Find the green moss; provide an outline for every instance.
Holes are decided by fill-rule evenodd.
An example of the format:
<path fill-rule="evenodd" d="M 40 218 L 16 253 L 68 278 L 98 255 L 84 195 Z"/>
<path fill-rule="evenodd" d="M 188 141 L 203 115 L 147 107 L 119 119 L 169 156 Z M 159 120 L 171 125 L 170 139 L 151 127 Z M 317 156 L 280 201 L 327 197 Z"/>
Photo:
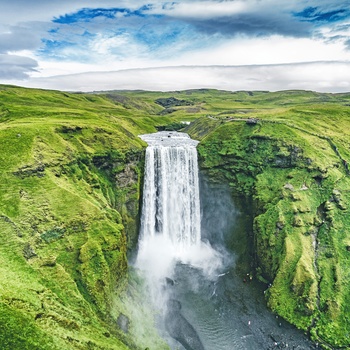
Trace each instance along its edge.
<path fill-rule="evenodd" d="M 0 345 L 1 349 L 6 350 L 21 349 L 25 350 L 38 349 L 48 350 L 62 348 L 59 346 L 65 346 L 63 342 L 60 344 L 55 342 L 48 334 L 43 331 L 36 325 L 35 320 L 27 315 L 7 306 L 6 304 L 0 303 Z"/>
<path fill-rule="evenodd" d="M 272 310 L 300 328 L 311 332 L 314 339 L 326 345 L 349 346 L 350 321 L 347 317 L 349 293 L 346 287 L 350 270 L 349 233 L 350 222 L 347 211 L 350 188 L 346 164 L 350 159 L 345 149 L 348 145 L 346 132 L 336 126 L 342 124 L 344 129 L 349 130 L 349 119 L 340 106 L 330 104 L 326 106 L 303 106 L 302 110 L 296 107 L 270 110 L 269 115 L 256 111 L 261 122 L 251 125 L 240 119 L 224 120 L 213 125 L 213 118 L 201 118 L 193 126 L 193 135 L 200 135 L 200 129 L 208 130 L 198 147 L 201 165 L 213 179 L 229 183 L 234 194 L 251 197 L 255 200 L 254 228 L 257 271 L 258 278 L 271 284 L 266 294 L 268 305 Z M 187 130 L 192 134 L 191 125 Z M 264 94 L 265 98 L 274 94 Z M 337 140 L 336 148 L 333 140 Z"/>
<path fill-rule="evenodd" d="M 0 186 L 0 291 L 1 318 L 0 348 L 119 349 L 167 348 L 155 332 L 151 314 L 144 308 L 136 315 L 141 306 L 137 277 L 128 278 L 127 251 L 136 245 L 145 143 L 136 136 L 169 126 L 180 127 L 183 121 L 194 121 L 185 129 L 195 138 L 201 141 L 198 147 L 200 164 L 216 181 L 229 183 L 233 193 L 253 201 L 255 246 L 259 279 L 272 284 L 266 293 L 268 305 L 287 320 L 310 333 L 314 339 L 326 345 L 349 347 L 350 315 L 350 252 L 349 220 L 350 185 L 348 164 L 350 160 L 349 94 L 323 94 L 305 91 L 284 91 L 280 92 L 248 91 L 230 92 L 204 89 L 164 93 L 123 91 L 94 94 L 77 94 L 2 86 L 0 92 L 0 172 L 2 180 Z M 116 321 L 121 313 L 130 319 L 130 334 L 125 334 L 118 326 Z M 180 105 L 168 107 L 157 104 L 161 101 L 181 101 Z"/>
<path fill-rule="evenodd" d="M 142 341 L 137 345 L 130 335 L 125 334 L 118 328 L 116 310 L 127 290 L 128 270 L 126 253 L 128 239 L 134 242 L 137 231 L 139 197 L 141 180 L 139 168 L 142 164 L 144 144 L 136 135 L 142 131 L 156 131 L 155 126 L 160 120 L 148 116 L 144 121 L 139 110 L 135 111 L 135 119 L 127 118 L 132 112 L 102 96 L 67 94 L 51 91 L 33 90 L 8 87 L 0 91 L 0 98 L 8 110 L 8 118 L 0 123 L 0 137 L 4 146 L 0 154 L 2 183 L 0 187 L 0 262 L 2 279 L 0 283 L 0 303 L 10 306 L 9 330 L 2 339 L 1 348 L 11 348 L 9 344 L 18 344 L 18 348 L 50 348 L 50 339 L 61 349 L 135 349 L 143 346 Z M 21 338 L 20 334 L 11 336 L 11 332 L 19 332 L 13 326 L 17 320 L 33 333 L 33 337 Z M 36 337 L 42 344 L 33 343 Z M 164 123 L 169 123 L 166 118 L 160 119 Z"/>

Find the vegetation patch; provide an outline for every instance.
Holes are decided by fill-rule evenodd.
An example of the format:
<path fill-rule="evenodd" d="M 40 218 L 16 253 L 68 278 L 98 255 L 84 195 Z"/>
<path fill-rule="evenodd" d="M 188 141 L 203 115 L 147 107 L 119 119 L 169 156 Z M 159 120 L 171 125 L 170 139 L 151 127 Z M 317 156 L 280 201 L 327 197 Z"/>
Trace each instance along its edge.
<path fill-rule="evenodd" d="M 177 130 L 190 123 L 185 129 L 194 138 L 201 141 L 198 147 L 200 166 L 216 181 L 229 183 L 234 194 L 253 204 L 256 265 L 256 278 L 265 282 L 267 303 L 272 310 L 305 331 L 326 347 L 348 348 L 350 329 L 350 245 L 349 226 L 350 181 L 349 174 L 350 148 L 349 94 L 324 94 L 308 91 L 286 91 L 269 93 L 265 91 L 234 92 L 200 89 L 167 93 L 140 91 L 114 91 L 89 94 L 27 89 L 6 85 L 0 87 L 0 172 L 1 176 L 0 195 L 0 349 L 166 349 L 165 345 L 155 330 L 153 317 L 142 302 L 139 290 L 142 283 L 127 265 L 127 253 L 137 245 L 145 143 L 137 136 L 159 130 Z"/>
<path fill-rule="evenodd" d="M 349 236 L 350 220 L 346 214 L 348 205 L 343 194 L 350 192 L 347 163 L 350 159 L 349 155 L 343 156 L 333 147 L 333 139 L 342 147 L 347 144 L 349 119 L 348 114 L 342 114 L 343 106 L 329 104 L 327 116 L 323 114 L 316 132 L 317 121 L 313 120 L 314 125 L 312 132 L 305 124 L 306 106 L 301 114 L 286 108 L 283 121 L 280 110 L 269 111 L 269 116 L 264 117 L 258 112 L 259 123 L 249 125 L 238 120 L 222 120 L 213 124 L 212 117 L 206 117 L 196 120 L 188 129 L 189 134 L 202 139 L 198 147 L 201 166 L 205 169 L 213 179 L 228 182 L 236 195 L 242 195 L 254 198 L 255 214 L 254 227 L 257 276 L 261 281 L 266 281 L 268 287 L 265 293 L 269 307 L 275 312 L 300 328 L 310 332 L 314 339 L 326 347 L 330 345 L 345 347 L 350 346 L 349 339 L 350 324 L 346 315 L 350 312 L 345 301 L 349 299 L 349 291 L 345 286 L 348 281 L 350 268 L 348 251 L 344 242 Z M 339 129 L 333 122 L 338 113 L 343 115 L 338 121 L 344 127 Z M 203 135 L 199 134 L 202 128 L 210 131 Z M 329 125 L 328 129 L 323 127 L 324 123 Z"/>
<path fill-rule="evenodd" d="M 145 143 L 136 136 L 140 133 L 156 131 L 154 125 L 169 124 L 169 120 L 151 116 L 143 117 L 138 109 L 130 110 L 100 95 L 69 94 L 53 91 L 35 90 L 6 86 L 0 92 L 1 103 L 8 110 L 6 119 L 0 119 L 0 137 L 3 145 L 0 155 L 2 184 L 0 188 L 0 267 L 1 272 L 0 293 L 1 322 L 0 349 L 145 349 L 141 337 L 136 341 L 132 332 L 124 333 L 118 324 L 118 316 L 123 308 L 122 300 L 128 300 L 128 276 L 127 249 L 136 243 L 143 160 Z M 129 329 L 134 327 L 130 309 L 122 312 L 130 319 Z M 158 337 L 153 329 L 155 342 Z"/>

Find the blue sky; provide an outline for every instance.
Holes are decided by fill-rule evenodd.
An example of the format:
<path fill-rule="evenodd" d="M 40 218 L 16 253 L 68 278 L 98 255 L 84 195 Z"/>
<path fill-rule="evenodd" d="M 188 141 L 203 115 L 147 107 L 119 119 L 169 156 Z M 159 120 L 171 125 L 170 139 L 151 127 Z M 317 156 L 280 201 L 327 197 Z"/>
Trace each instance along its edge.
<path fill-rule="evenodd" d="M 124 88 L 166 90 L 206 87 L 246 90 L 262 89 L 267 90 L 294 89 L 298 88 L 333 92 L 350 91 L 350 0 L 305 0 L 301 1 L 279 0 L 226 0 L 164 1 L 62 0 L 12 0 L 0 6 L 0 82 L 28 86 L 74 90 L 120 89 Z"/>

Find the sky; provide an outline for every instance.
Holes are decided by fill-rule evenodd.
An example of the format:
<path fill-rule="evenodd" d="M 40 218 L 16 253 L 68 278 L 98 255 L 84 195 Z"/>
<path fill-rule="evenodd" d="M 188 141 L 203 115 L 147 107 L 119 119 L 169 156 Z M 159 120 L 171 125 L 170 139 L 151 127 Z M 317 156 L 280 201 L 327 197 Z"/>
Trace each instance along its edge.
<path fill-rule="evenodd" d="M 324 92 L 341 92 L 350 91 L 350 0 L 222 0 L 162 1 L 120 0 L 0 0 L 0 83 L 70 91 L 90 91 L 120 89 L 140 89 L 165 91 L 198 88 L 213 88 L 227 90 L 276 90 L 303 89 Z"/>

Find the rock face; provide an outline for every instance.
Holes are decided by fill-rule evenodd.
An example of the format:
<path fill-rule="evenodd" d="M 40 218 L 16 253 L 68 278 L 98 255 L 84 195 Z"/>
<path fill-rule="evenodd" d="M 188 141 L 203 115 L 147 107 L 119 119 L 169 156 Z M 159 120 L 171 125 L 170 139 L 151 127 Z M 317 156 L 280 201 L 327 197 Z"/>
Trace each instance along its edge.
<path fill-rule="evenodd" d="M 181 305 L 179 301 L 170 298 L 167 305 L 168 309 L 164 322 L 167 330 L 172 338 L 176 339 L 180 343 L 181 343 L 186 350 L 205 350 L 194 328 L 186 319 L 181 313 Z"/>
<path fill-rule="evenodd" d="M 261 122 L 257 125 L 248 125 L 234 121 L 208 129 L 207 123 L 211 123 L 207 117 L 196 121 L 186 130 L 194 139 L 203 130 L 210 130 L 198 147 L 200 164 L 212 179 L 229 183 L 235 195 L 254 199 L 255 215 L 253 230 L 254 230 L 257 274 L 259 279 L 268 281 L 269 286 L 265 293 L 268 304 L 272 310 L 300 328 L 310 331 L 314 340 L 338 346 L 349 346 L 350 342 L 344 335 L 350 333 L 350 323 L 346 315 L 349 311 L 346 301 L 350 296 L 346 281 L 350 268 L 348 254 L 350 221 L 346 214 L 349 201 L 350 184 L 343 161 L 328 141 L 327 135 L 311 134 L 295 125 Z M 342 137 L 339 133 L 338 145 L 342 144 Z"/>
<path fill-rule="evenodd" d="M 27 242 L 24 246 L 23 251 L 23 256 L 27 259 L 33 258 L 34 257 L 38 255 L 35 252 L 35 251 L 32 246 L 28 243 Z"/>
<path fill-rule="evenodd" d="M 9 184 L 12 193 L 18 193 L 19 208 L 15 216 L 8 213 L 1 222 L 2 233 L 6 233 L 1 242 L 8 240 L 12 243 L 14 252 L 22 246 L 22 262 L 9 265 L 9 275 L 14 271 L 26 281 L 28 272 L 42 275 L 40 284 L 29 280 L 25 287 L 20 287 L 13 283 L 7 283 L 8 295 L 0 295 L 0 302 L 16 306 L 16 311 L 11 311 L 8 319 L 14 318 L 17 312 L 36 314 L 36 329 L 45 329 L 46 324 L 50 323 L 50 332 L 55 342 L 60 344 L 59 348 L 77 348 L 70 343 L 79 343 L 82 348 L 89 348 L 88 343 L 97 344 L 101 341 L 95 335 L 101 333 L 110 334 L 103 342 L 117 345 L 108 348 L 127 349 L 115 335 L 120 330 L 128 336 L 129 320 L 126 315 L 115 318 L 114 309 L 118 295 L 124 292 L 127 282 L 127 241 L 134 242 L 137 232 L 140 189 L 139 167 L 143 156 L 142 147 L 138 151 L 114 152 L 107 151 L 96 155 L 83 153 L 73 147 L 75 138 L 65 131 L 63 138 L 59 133 L 54 136 L 60 140 L 49 147 L 56 147 L 68 134 L 71 149 L 69 157 L 61 154 L 61 159 L 41 159 L 44 165 L 39 167 L 21 167 L 11 175 L 20 179 Z M 99 325 L 100 331 L 91 326 L 89 319 L 95 320 L 97 326 L 102 319 L 108 326 Z M 91 337 L 83 340 L 86 326 Z M 60 338 L 61 332 L 70 334 L 68 338 Z M 24 288 L 27 297 L 17 295 Z M 5 334 L 6 338 L 16 337 L 12 334 Z M 39 147 L 49 146 L 43 141 Z M 18 232 L 23 232 L 22 237 L 18 239 Z M 33 348 L 39 348 L 27 340 Z M 80 312 L 74 311 L 78 304 Z M 32 148 L 38 144 L 33 140 Z M 3 343 L 0 335 L 0 348 Z"/>
<path fill-rule="evenodd" d="M 185 100 L 180 100 L 174 97 L 170 97 L 168 98 L 160 98 L 155 101 L 158 104 L 165 108 L 173 107 L 178 106 L 191 106 L 193 103 L 191 101 Z"/>
<path fill-rule="evenodd" d="M 84 96 L 62 95 L 58 92 L 34 91 L 7 87 L 2 93 L 2 102 L 17 105 L 16 93 L 27 99 L 19 115 L 11 114 L 12 123 L 9 127 L 0 122 L 0 137 L 2 141 L 0 175 L 6 185 L 0 187 L 0 264 L 2 268 L 2 276 L 0 284 L 0 349 L 129 349 L 137 346 L 129 328 L 129 315 L 123 310 L 124 317 L 118 317 L 121 313 L 121 296 L 125 294 L 128 280 L 127 248 L 135 243 L 137 233 L 142 163 L 145 147 L 130 123 L 124 122 L 124 129 L 114 122 L 110 122 L 99 106 L 90 103 L 90 110 L 84 109 L 89 102 Z M 52 111 L 46 114 L 39 104 L 50 99 L 58 109 L 70 105 L 72 115 L 65 117 Z M 7 91 L 14 102 L 7 100 Z"/>

